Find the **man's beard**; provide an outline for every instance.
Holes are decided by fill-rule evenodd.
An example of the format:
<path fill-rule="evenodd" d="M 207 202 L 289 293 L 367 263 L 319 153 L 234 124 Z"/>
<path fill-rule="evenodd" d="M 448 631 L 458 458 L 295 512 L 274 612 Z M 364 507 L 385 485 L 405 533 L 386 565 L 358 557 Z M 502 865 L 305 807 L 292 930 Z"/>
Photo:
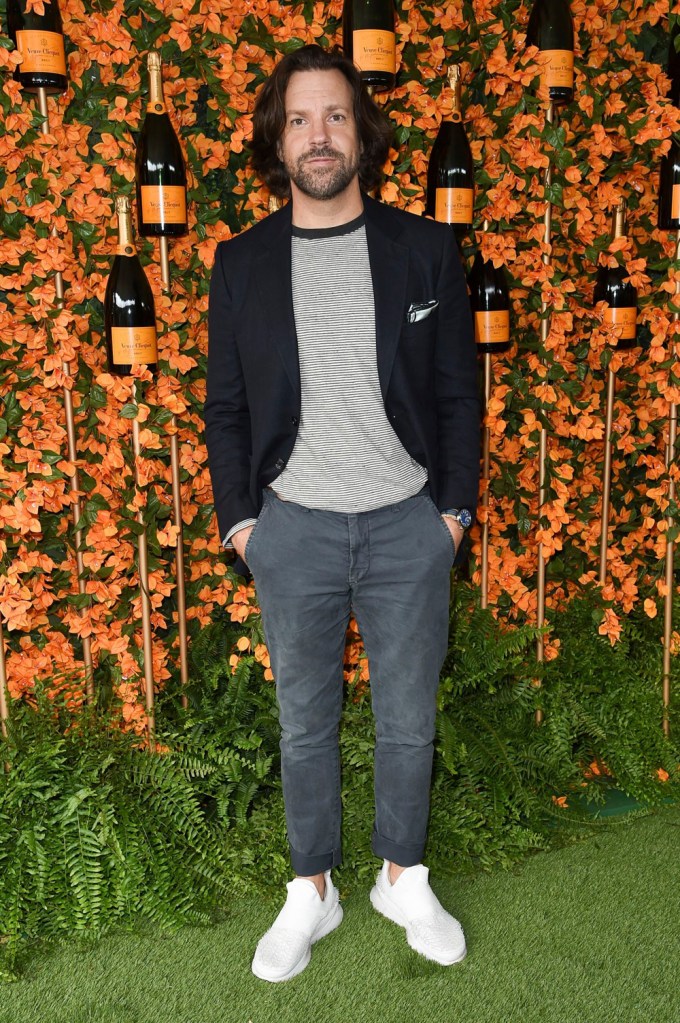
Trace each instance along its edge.
<path fill-rule="evenodd" d="M 357 153 L 349 160 L 344 154 L 327 146 L 300 156 L 294 164 L 283 163 L 291 180 L 302 193 L 313 199 L 328 200 L 333 199 L 345 190 L 357 174 L 359 166 L 359 154 Z M 307 161 L 316 158 L 334 158 L 337 162 L 332 166 L 318 169 L 308 165 Z"/>

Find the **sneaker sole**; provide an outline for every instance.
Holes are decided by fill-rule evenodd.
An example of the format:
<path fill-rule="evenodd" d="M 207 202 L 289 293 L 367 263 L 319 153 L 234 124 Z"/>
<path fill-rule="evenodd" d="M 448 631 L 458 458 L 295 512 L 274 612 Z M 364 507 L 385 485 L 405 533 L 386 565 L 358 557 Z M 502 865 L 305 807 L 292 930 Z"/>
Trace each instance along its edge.
<path fill-rule="evenodd" d="M 370 893 L 370 901 L 376 911 L 405 930 L 408 945 L 414 950 L 429 960 L 445 966 L 452 965 L 462 961 L 468 952 L 465 944 L 461 954 L 454 958 L 444 959 L 433 954 L 428 948 L 421 945 L 409 935 L 408 922 L 399 911 L 383 894 L 375 884 Z"/>
<path fill-rule="evenodd" d="M 318 941 L 338 927 L 343 918 L 343 907 L 338 903 L 335 908 L 321 923 L 318 930 L 314 932 L 311 938 L 310 945 L 300 959 L 284 974 L 272 974 L 260 967 L 254 959 L 251 968 L 254 975 L 259 978 L 274 983 L 281 982 L 290 979 L 303 971 L 309 963 L 311 958 L 311 945 Z"/>

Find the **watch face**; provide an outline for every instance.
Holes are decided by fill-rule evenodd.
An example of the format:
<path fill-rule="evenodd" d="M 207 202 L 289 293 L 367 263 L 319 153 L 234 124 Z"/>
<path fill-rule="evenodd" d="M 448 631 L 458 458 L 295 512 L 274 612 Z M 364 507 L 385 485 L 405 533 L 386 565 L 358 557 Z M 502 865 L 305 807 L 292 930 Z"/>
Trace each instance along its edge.
<path fill-rule="evenodd" d="M 463 528 L 467 529 L 471 525 L 472 519 L 471 512 L 467 509 L 460 509 L 458 516 L 458 519 Z"/>

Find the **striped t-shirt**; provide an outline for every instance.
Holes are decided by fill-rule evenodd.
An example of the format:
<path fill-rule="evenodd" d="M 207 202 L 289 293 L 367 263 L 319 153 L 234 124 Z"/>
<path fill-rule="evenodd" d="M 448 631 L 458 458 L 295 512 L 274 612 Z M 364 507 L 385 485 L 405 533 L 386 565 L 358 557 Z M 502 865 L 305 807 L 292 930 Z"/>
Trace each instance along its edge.
<path fill-rule="evenodd" d="M 377 367 L 374 296 L 363 213 L 347 224 L 325 229 L 292 228 L 292 289 L 301 382 L 301 414 L 295 446 L 286 466 L 270 486 L 282 498 L 312 508 L 350 513 L 372 510 L 413 496 L 423 488 L 428 478 L 426 469 L 408 454 L 390 424 L 384 408 Z M 225 538 L 225 545 L 233 533 L 256 520 L 248 519 L 234 525 Z"/>

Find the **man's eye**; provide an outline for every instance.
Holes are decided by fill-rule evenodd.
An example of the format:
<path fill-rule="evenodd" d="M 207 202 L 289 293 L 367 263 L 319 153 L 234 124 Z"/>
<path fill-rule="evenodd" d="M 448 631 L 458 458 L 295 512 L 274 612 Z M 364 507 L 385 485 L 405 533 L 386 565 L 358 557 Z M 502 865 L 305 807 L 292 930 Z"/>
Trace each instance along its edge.
<path fill-rule="evenodd" d="M 346 117 L 342 114 L 338 113 L 339 114 L 333 114 L 330 119 L 332 120 L 339 121 L 344 121 Z"/>
<path fill-rule="evenodd" d="M 295 126 L 299 125 L 303 123 L 303 119 L 299 117 L 297 117 L 291 119 L 290 123 Z"/>

